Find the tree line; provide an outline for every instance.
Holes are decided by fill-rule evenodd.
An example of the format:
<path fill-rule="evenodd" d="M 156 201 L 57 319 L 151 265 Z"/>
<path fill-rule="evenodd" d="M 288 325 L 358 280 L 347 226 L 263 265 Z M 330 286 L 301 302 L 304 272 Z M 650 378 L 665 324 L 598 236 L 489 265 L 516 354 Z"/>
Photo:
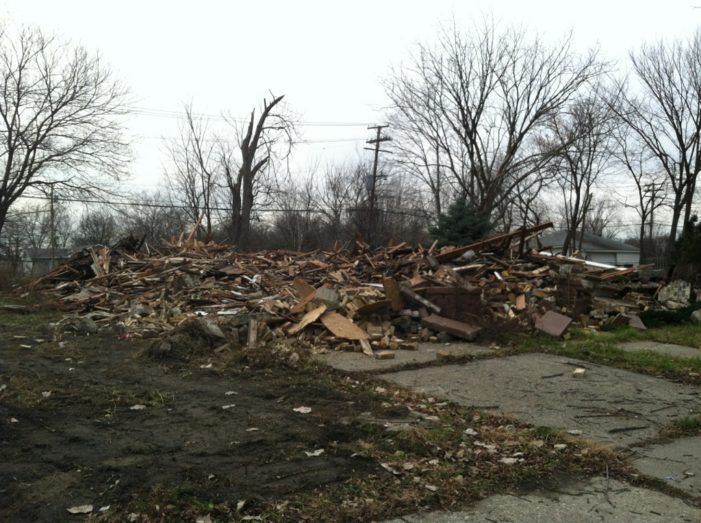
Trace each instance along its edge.
<path fill-rule="evenodd" d="M 683 39 L 644 43 L 619 64 L 604 60 L 599 49 L 575 50 L 571 34 L 551 43 L 528 30 L 503 27 L 488 21 L 469 27 L 445 26 L 432 42 L 417 45 L 383 80 L 389 104 L 385 115 L 392 138 L 378 168 L 379 176 L 372 176 L 371 158 L 301 169 L 292 161 L 299 138 L 296 118 L 283 95 L 270 93 L 243 120 L 224 113 L 216 122 L 196 112 L 193 102 L 184 106 L 178 137 L 169 141 L 163 190 L 152 194 L 129 194 L 117 184 L 107 192 L 102 179 L 124 180 L 129 174 L 130 144 L 123 123 L 128 110 L 129 93 L 97 55 L 32 29 L 0 33 L 0 255 L 15 256 L 25 246 L 108 244 L 121 234 L 144 235 L 153 245 L 197 224 L 202 238 L 230 242 L 242 249 L 281 248 L 301 250 L 332 246 L 336 242 L 429 241 L 451 217 L 491 232 L 551 220 L 567 231 L 564 249 L 571 254 L 581 248 L 584 231 L 610 235 L 625 206 L 636 212 L 637 239 L 643 258 L 661 248 L 653 220 L 663 210 L 669 213 L 669 230 L 662 248 L 669 253 L 677 237 L 690 232 L 701 160 L 701 31 Z M 105 201 L 103 205 L 90 204 L 80 217 L 68 217 L 80 201 Z M 616 197 L 604 182 L 633 188 Z M 45 197 L 27 204 L 26 195 Z"/>

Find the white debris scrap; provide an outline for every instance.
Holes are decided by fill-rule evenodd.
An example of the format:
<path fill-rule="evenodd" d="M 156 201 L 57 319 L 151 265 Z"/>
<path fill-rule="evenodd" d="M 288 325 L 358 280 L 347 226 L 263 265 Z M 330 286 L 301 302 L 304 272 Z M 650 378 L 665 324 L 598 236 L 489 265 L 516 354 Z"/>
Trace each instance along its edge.
<path fill-rule="evenodd" d="M 93 510 L 93 506 L 89 504 L 77 506 L 67 508 L 67 511 L 71 514 L 88 514 L 92 512 Z"/>

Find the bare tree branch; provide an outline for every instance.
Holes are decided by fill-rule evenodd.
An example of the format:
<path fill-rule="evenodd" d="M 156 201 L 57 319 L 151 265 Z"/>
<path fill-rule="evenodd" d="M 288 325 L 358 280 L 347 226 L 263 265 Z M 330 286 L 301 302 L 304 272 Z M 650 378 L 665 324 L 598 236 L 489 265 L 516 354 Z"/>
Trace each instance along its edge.
<path fill-rule="evenodd" d="M 465 197 L 484 214 L 489 215 L 503 208 L 518 185 L 537 181 L 532 175 L 541 171 L 551 157 L 532 142 L 551 116 L 558 113 L 583 85 L 602 73 L 604 67 L 593 50 L 580 59 L 572 50 L 571 37 L 557 45 L 549 47 L 537 38 L 529 38 L 525 32 L 512 29 L 500 32 L 489 23 L 468 34 L 454 27 L 444 31 L 436 48 L 420 46 L 410 65 L 394 72 L 384 86 L 393 104 L 392 123 L 397 131 L 395 139 L 403 164 L 409 167 L 409 171 L 427 185 L 433 194 L 435 209 L 441 208 L 447 186 L 454 197 Z"/>
<path fill-rule="evenodd" d="M 125 114 L 126 89 L 116 81 L 97 55 L 91 55 L 84 49 L 59 42 L 35 29 L 24 29 L 15 36 L 0 30 L 0 232 L 10 207 L 29 187 L 40 188 L 50 183 L 59 190 L 64 189 L 76 192 L 99 192 L 100 184 L 95 176 L 96 172 L 117 178 L 123 175 L 128 159 L 128 151 L 119 117 Z"/>

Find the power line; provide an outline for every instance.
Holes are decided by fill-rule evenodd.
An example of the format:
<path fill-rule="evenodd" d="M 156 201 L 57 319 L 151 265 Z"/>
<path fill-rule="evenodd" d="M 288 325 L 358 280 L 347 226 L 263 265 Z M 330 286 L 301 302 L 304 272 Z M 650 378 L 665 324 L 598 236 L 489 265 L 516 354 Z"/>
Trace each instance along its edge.
<path fill-rule="evenodd" d="M 161 118 L 178 119 L 182 119 L 184 115 L 183 111 L 169 110 L 134 106 L 130 108 L 132 113 L 137 115 Z M 367 126 L 367 122 L 320 121 L 298 121 L 295 125 L 306 127 L 363 127 Z M 250 118 L 236 117 L 228 117 L 220 114 L 192 113 L 192 117 L 198 119 L 208 119 L 224 121 L 233 121 L 241 123 L 248 123 Z"/>
<path fill-rule="evenodd" d="M 330 143 L 353 142 L 365 141 L 366 137 L 356 137 L 352 138 L 318 139 L 294 140 L 293 144 L 319 144 Z M 182 137 L 176 136 L 164 136 L 142 135 L 135 135 L 135 137 L 141 139 L 149 139 L 165 141 L 173 141 L 178 140 Z M 229 143 L 232 141 L 222 138 L 206 138 L 199 141 L 211 143 Z"/>
<path fill-rule="evenodd" d="M 97 199 L 87 199 L 63 197 L 54 197 L 55 202 L 94 204 L 121 206 L 130 206 L 152 208 L 177 209 L 188 209 L 190 207 L 183 205 L 147 202 L 103 200 Z M 254 211 L 260 213 L 285 212 L 314 213 L 322 213 L 334 210 L 330 208 L 265 208 Z M 421 218 L 426 218 L 429 213 L 414 210 L 384 209 L 379 210 L 386 214 L 391 214 Z M 23 195 L 22 198 L 49 201 L 51 197 L 40 195 Z M 209 207 L 212 211 L 227 212 L 233 211 L 233 208 L 215 206 L 217 207 Z M 361 210 L 356 208 L 347 208 L 344 210 L 356 211 Z"/>

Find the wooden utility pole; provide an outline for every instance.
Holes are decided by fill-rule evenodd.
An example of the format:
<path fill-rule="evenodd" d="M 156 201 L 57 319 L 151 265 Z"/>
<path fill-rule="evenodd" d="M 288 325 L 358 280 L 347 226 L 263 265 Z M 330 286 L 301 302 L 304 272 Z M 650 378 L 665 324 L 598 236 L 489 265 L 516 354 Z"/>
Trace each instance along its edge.
<path fill-rule="evenodd" d="M 54 185 L 55 184 L 51 183 L 50 188 L 50 236 L 51 258 L 51 270 L 55 267 L 56 263 L 55 254 L 56 246 L 55 221 L 54 198 Z"/>
<path fill-rule="evenodd" d="M 653 238 L 654 219 L 655 205 L 655 201 L 657 193 L 661 188 L 661 184 L 654 182 L 644 185 L 644 194 L 649 195 L 650 201 L 650 210 L 649 233 L 649 239 L 651 243 Z"/>
<path fill-rule="evenodd" d="M 367 239 L 368 243 L 373 244 L 375 237 L 375 221 L 376 199 L 377 172 L 380 152 L 390 152 L 388 151 L 381 151 L 380 144 L 392 140 L 392 138 L 387 136 L 382 136 L 382 129 L 387 128 L 389 125 L 377 125 L 375 126 L 369 126 L 368 129 L 376 131 L 376 137 L 365 142 L 375 146 L 372 148 L 365 148 L 374 151 L 374 157 L 371 181 L 370 194 Z"/>

